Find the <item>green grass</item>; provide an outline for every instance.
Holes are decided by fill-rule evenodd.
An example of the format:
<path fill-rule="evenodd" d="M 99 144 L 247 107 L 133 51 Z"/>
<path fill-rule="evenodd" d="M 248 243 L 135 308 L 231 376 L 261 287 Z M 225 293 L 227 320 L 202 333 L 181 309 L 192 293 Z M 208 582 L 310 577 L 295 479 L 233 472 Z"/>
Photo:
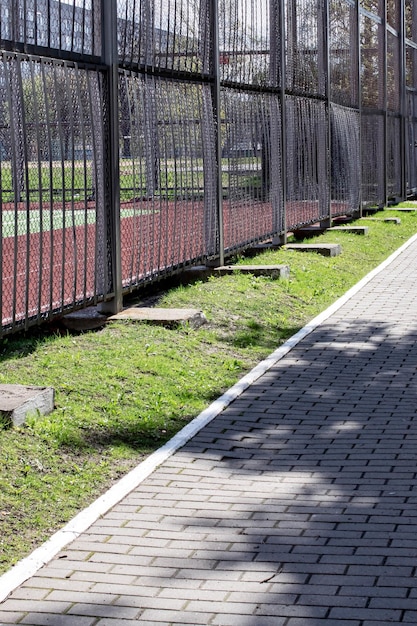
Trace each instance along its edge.
<path fill-rule="evenodd" d="M 390 213 L 386 215 L 401 217 L 401 226 L 377 221 L 358 222 L 369 226 L 370 234 L 366 237 L 335 231 L 318 237 L 316 241 L 342 243 L 343 255 L 333 258 L 285 250 L 269 251 L 247 261 L 252 264 L 284 263 L 291 267 L 290 279 L 283 281 L 243 274 L 213 278 L 166 292 L 160 299 L 159 306 L 202 308 L 209 323 L 197 330 L 186 328 L 170 329 L 128 322 L 111 323 L 97 332 L 61 336 L 46 329 L 0 340 L 0 382 L 53 386 L 56 391 L 56 408 L 49 417 L 31 416 L 25 427 L 11 428 L 4 419 L 0 426 L 0 572 L 5 570 L 28 553 L 129 470 L 168 439 L 251 368 L 343 293 L 417 231 L 417 213 Z"/>

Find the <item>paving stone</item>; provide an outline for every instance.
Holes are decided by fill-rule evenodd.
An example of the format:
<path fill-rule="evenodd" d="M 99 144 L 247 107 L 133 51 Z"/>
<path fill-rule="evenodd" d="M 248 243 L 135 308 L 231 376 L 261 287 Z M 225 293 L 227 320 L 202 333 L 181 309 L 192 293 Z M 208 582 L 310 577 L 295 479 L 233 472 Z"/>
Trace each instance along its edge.
<path fill-rule="evenodd" d="M 134 607 L 124 607 L 112 605 L 103 605 L 105 604 L 97 605 L 86 604 L 80 603 L 76 603 L 68 610 L 68 615 L 84 616 L 117 618 L 119 620 L 136 620 L 138 615 L 138 609 Z"/>
<path fill-rule="evenodd" d="M 25 613 L 21 612 L 2 611 L 0 606 L 0 624 L 16 624 L 20 622 L 22 622 L 21 621 L 25 615 Z"/>
<path fill-rule="evenodd" d="M 71 616 L 66 614 L 57 614 L 29 613 L 18 623 L 33 626 L 93 626 L 96 622 L 96 618 L 94 617 Z"/>

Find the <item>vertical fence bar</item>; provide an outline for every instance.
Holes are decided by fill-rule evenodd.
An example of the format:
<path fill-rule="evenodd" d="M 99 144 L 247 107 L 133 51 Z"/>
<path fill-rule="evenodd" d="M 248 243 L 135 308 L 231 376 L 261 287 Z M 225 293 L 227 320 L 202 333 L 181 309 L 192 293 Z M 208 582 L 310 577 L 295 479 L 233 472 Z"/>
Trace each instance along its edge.
<path fill-rule="evenodd" d="M 401 195 L 402 199 L 406 199 L 407 195 L 407 121 L 406 123 L 407 107 L 406 78 L 406 21 L 405 0 L 400 0 L 400 23 L 399 27 L 400 47 L 400 113 L 401 117 L 400 132 L 400 136 L 401 172 Z"/>
<path fill-rule="evenodd" d="M 102 0 L 102 54 L 103 62 L 107 66 L 106 79 L 107 114 L 108 118 L 106 128 L 108 135 L 107 140 L 108 150 L 105 156 L 107 160 L 106 169 L 109 173 L 108 188 L 108 195 L 105 209 L 107 213 L 107 233 L 108 239 L 107 243 L 110 263 L 110 270 L 112 299 L 102 307 L 110 312 L 115 313 L 121 310 L 123 305 L 122 294 L 121 239 L 120 208 L 120 174 L 119 151 L 119 114 L 118 91 L 118 57 L 117 34 L 117 0 Z M 106 285 L 108 293 L 110 285 Z"/>
<path fill-rule="evenodd" d="M 36 162 L 38 171 L 38 175 L 37 179 L 39 191 L 39 222 L 40 240 L 41 244 L 39 250 L 39 268 L 37 292 L 37 315 L 38 323 L 41 319 L 42 297 L 43 275 L 42 269 L 44 265 L 43 261 L 44 251 L 43 238 L 44 226 L 43 222 L 44 212 L 43 194 L 42 173 L 42 163 L 40 146 L 42 146 L 40 129 L 41 123 L 39 111 L 40 109 L 40 101 L 39 94 L 36 88 L 35 65 L 31 63 L 30 68 L 31 86 L 34 103 L 34 111 L 37 149 L 36 152 Z M 38 72 L 37 77 L 41 74 Z"/>
<path fill-rule="evenodd" d="M 287 144 L 286 135 L 287 131 L 286 98 L 286 23 L 285 12 L 286 0 L 279 0 L 279 19 L 280 43 L 279 58 L 281 70 L 280 71 L 280 89 L 281 111 L 281 153 L 282 193 L 283 213 L 282 226 L 283 232 L 280 243 L 285 244 L 287 241 Z M 271 37 L 272 35 L 272 27 L 271 29 Z"/>
<path fill-rule="evenodd" d="M 47 77 L 48 73 L 45 70 L 45 64 L 43 61 L 40 66 L 41 74 L 42 96 L 45 102 L 45 114 L 47 138 L 46 140 L 47 150 L 48 174 L 48 180 L 49 190 L 47 204 L 49 203 L 49 217 L 48 222 L 50 243 L 49 248 L 49 274 L 48 278 L 49 290 L 49 314 L 53 308 L 53 281 L 54 237 L 53 214 L 53 205 L 54 201 L 53 194 L 53 161 L 52 138 L 52 130 L 50 104 L 50 91 L 47 87 Z"/>
<path fill-rule="evenodd" d="M 12 186 L 13 190 L 14 222 L 14 231 L 13 235 L 14 239 L 13 250 L 13 283 L 11 323 L 13 328 L 16 324 L 17 306 L 16 299 L 17 295 L 18 258 L 17 251 L 18 217 L 19 213 L 20 191 L 16 182 L 17 176 L 16 170 L 21 168 L 17 167 L 19 151 L 16 148 L 18 139 L 17 138 L 18 132 L 15 126 L 17 122 L 13 113 L 15 110 L 17 114 L 21 113 L 18 103 L 16 105 L 13 95 L 17 93 L 16 76 L 19 60 L 6 57 L 5 60 L 9 66 L 9 71 L 6 71 L 5 78 L 6 95 L 10 120 L 10 132 L 11 164 Z"/>
<path fill-rule="evenodd" d="M 3 231 L 3 178 L 2 169 L 0 166 L 0 280 L 3 284 L 3 237 L 4 236 Z M 3 289 L 1 285 L 0 290 L 0 339 L 2 335 L 3 323 L 2 325 L 3 317 Z M 3 65 L 3 71 L 0 70 L 0 76 L 4 71 L 5 60 L 2 57 L 1 52 L 0 51 L 0 69 Z"/>
<path fill-rule="evenodd" d="M 332 205 L 331 200 L 331 161 L 330 157 L 331 135 L 331 120 L 330 109 L 331 105 L 330 90 L 330 57 L 329 34 L 329 23 L 330 17 L 329 0 L 324 0 L 318 13 L 320 22 L 317 41 L 318 49 L 318 89 L 320 93 L 324 95 L 325 103 L 325 137 L 318 137 L 319 146 L 324 148 L 321 152 L 323 163 L 319 157 L 316 165 L 318 178 L 318 189 L 319 211 L 322 215 L 321 205 L 322 201 L 326 208 L 326 219 L 321 221 L 322 226 L 331 226 L 332 214 L 331 209 Z M 323 183 L 321 173 L 325 179 L 325 183 Z"/>
<path fill-rule="evenodd" d="M 356 38 L 356 51 L 357 59 L 356 57 L 357 85 L 357 102 L 359 114 L 358 130 L 359 134 L 359 161 L 360 165 L 359 170 L 359 195 L 358 193 L 359 201 L 359 217 L 362 217 L 363 213 L 363 173 L 362 128 L 362 64 L 361 41 L 361 13 L 360 0 L 356 0 L 356 25 L 357 29 Z"/>
<path fill-rule="evenodd" d="M 382 5 L 383 14 L 382 16 L 382 32 L 383 40 L 382 44 L 383 54 L 383 103 L 384 127 L 384 149 L 383 176 L 384 188 L 383 192 L 384 196 L 384 206 L 387 206 L 388 202 L 388 96 L 387 92 L 388 78 L 388 62 L 387 58 L 388 52 L 387 17 L 387 0 L 383 0 Z"/>
<path fill-rule="evenodd" d="M 220 60 L 219 37 L 219 17 L 218 0 L 210 0 L 211 4 L 211 26 L 212 50 L 212 72 L 213 80 L 212 91 L 213 109 L 216 138 L 215 144 L 216 160 L 216 176 L 217 204 L 219 239 L 219 262 L 220 266 L 224 265 L 225 250 L 224 237 L 223 202 L 222 173 L 222 156 L 221 133 L 221 100 L 220 77 Z"/>
<path fill-rule="evenodd" d="M 323 52 L 324 68 L 324 89 L 326 105 L 326 150 L 325 154 L 326 162 L 325 167 L 326 171 L 327 191 L 327 195 L 326 199 L 328 212 L 328 219 L 330 226 L 332 223 L 332 182 L 331 159 L 331 143 L 332 139 L 331 116 L 331 80 L 330 73 L 331 69 L 330 58 L 330 4 L 329 0 L 325 0 L 324 6 L 322 30 L 323 34 L 323 42 L 324 48 Z"/>

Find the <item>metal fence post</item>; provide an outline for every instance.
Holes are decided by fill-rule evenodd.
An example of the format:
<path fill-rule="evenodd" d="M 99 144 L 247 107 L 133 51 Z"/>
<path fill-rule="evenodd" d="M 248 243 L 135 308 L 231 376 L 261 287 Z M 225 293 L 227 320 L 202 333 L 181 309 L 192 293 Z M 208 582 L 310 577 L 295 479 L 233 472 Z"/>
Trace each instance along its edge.
<path fill-rule="evenodd" d="M 331 226 L 332 220 L 331 200 L 332 192 L 331 169 L 331 104 L 330 81 L 330 44 L 329 40 L 330 34 L 329 30 L 330 14 L 329 0 L 324 0 L 322 8 L 321 21 L 318 42 L 319 83 L 318 85 L 320 93 L 324 94 L 325 108 L 325 135 L 323 139 L 324 147 L 323 156 L 324 166 L 321 170 L 320 156 L 317 166 L 319 179 L 318 183 L 319 187 L 319 203 L 321 199 L 326 207 L 327 214 L 325 219 L 320 221 L 322 226 Z M 322 193 L 323 180 L 321 181 L 321 172 L 325 178 L 324 191 L 324 199 Z M 321 138 L 319 136 L 319 146 L 321 142 Z"/>
<path fill-rule="evenodd" d="M 107 69 L 105 77 L 105 90 L 107 110 L 106 138 L 108 149 L 105 155 L 107 162 L 105 166 L 109 176 L 107 183 L 108 191 L 106 206 L 107 243 L 109 266 L 109 283 L 106 289 L 112 299 L 102 305 L 103 310 L 114 313 L 118 312 L 123 308 L 122 295 L 121 241 L 120 206 L 119 122 L 118 70 L 117 21 L 117 0 L 102 0 L 101 8 L 102 30 L 102 58 Z"/>
<path fill-rule="evenodd" d="M 280 48 L 279 52 L 280 72 L 280 89 L 281 111 L 281 151 L 282 193 L 283 213 L 282 226 L 283 232 L 280 243 L 286 244 L 287 240 L 287 140 L 287 126 L 286 103 L 286 74 L 287 70 L 286 61 L 286 25 L 285 12 L 286 0 L 280 0 L 279 5 L 279 17 L 278 21 L 280 36 Z"/>
<path fill-rule="evenodd" d="M 355 6 L 356 12 L 356 26 L 357 30 L 356 37 L 356 52 L 357 56 L 356 60 L 357 82 L 357 102 L 359 118 L 358 126 L 359 136 L 359 160 L 360 164 L 359 171 L 359 217 L 362 217 L 363 213 L 363 157 L 362 134 L 362 67 L 361 36 L 361 15 L 360 0 L 356 0 Z"/>
<path fill-rule="evenodd" d="M 323 29 L 324 33 L 324 47 L 325 81 L 326 115 L 327 144 L 326 157 L 327 161 L 326 165 L 327 171 L 327 199 L 326 197 L 330 227 L 332 223 L 332 178 L 331 155 L 332 136 L 331 113 L 331 77 L 330 48 L 330 4 L 329 0 L 326 0 L 325 4 Z"/>
<path fill-rule="evenodd" d="M 388 76 L 388 64 L 387 57 L 388 53 L 387 36 L 387 0 L 383 0 L 382 7 L 383 12 L 382 19 L 382 35 L 383 37 L 382 48 L 383 86 L 382 84 L 383 94 L 384 138 L 383 173 L 383 182 L 384 186 L 383 193 L 384 198 L 383 201 L 384 206 L 387 206 L 388 202 L 388 96 L 387 92 Z"/>
<path fill-rule="evenodd" d="M 212 87 L 213 115 L 215 125 L 216 139 L 215 143 L 216 159 L 216 172 L 217 206 L 219 237 L 219 266 L 224 265 L 225 251 L 223 209 L 222 165 L 221 123 L 221 99 L 220 78 L 219 17 L 218 0 L 211 0 L 211 26 L 212 48 L 212 71 L 213 83 Z"/>
<path fill-rule="evenodd" d="M 405 0 L 401 0 L 400 7 L 400 25 L 399 29 L 400 45 L 400 107 L 401 125 L 400 136 L 401 170 L 401 195 L 402 199 L 406 199 L 407 195 L 407 126 L 406 121 L 407 105 L 406 82 L 406 23 Z"/>

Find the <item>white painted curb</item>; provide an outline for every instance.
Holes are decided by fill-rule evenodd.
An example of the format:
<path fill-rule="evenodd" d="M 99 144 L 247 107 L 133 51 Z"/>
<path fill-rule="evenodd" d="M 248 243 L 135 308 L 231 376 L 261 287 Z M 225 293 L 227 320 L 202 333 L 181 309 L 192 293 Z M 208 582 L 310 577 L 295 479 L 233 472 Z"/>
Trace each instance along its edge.
<path fill-rule="evenodd" d="M 163 446 L 157 450 L 119 481 L 104 494 L 76 516 L 66 525 L 42 545 L 0 577 L 0 602 L 4 601 L 8 595 L 37 572 L 42 566 L 46 564 L 64 548 L 137 487 L 159 466 L 190 440 L 225 408 L 265 373 L 286 355 L 289 351 L 340 308 L 378 274 L 396 259 L 400 254 L 417 240 L 416 234 L 323 312 L 317 316 L 228 390 Z"/>

